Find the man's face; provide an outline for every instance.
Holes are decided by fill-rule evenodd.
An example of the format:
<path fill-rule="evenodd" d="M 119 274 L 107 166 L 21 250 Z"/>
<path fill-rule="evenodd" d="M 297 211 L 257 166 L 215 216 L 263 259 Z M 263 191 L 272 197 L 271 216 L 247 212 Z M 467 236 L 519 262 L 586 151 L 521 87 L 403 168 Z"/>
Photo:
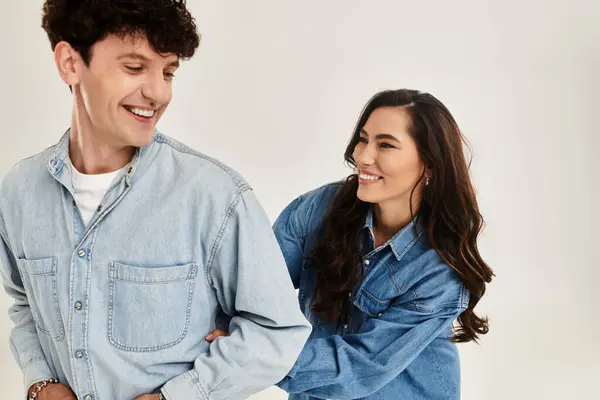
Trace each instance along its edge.
<path fill-rule="evenodd" d="M 114 147 L 139 147 L 151 142 L 155 126 L 171 101 L 173 75 L 179 65 L 178 58 L 175 54 L 158 54 L 150 45 L 144 36 L 128 37 L 123 38 L 111 34 L 107 38 L 94 44 L 91 49 L 89 66 L 80 69 L 79 80 L 74 89 L 80 93 L 81 102 L 78 106 L 80 110 L 79 114 L 95 137 Z"/>

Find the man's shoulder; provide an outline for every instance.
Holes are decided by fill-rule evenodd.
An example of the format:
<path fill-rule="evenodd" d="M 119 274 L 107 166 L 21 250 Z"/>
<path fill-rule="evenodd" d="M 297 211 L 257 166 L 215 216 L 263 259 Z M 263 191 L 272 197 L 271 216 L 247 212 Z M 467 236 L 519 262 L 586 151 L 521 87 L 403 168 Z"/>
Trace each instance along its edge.
<path fill-rule="evenodd" d="M 20 191 L 19 188 L 34 186 L 38 180 L 48 176 L 48 171 L 47 164 L 52 153 L 56 145 L 54 145 L 31 156 L 20 160 L 9 169 L 0 180 L 0 198 L 17 194 Z"/>
<path fill-rule="evenodd" d="M 160 145 L 166 147 L 166 150 L 170 152 L 173 160 L 177 161 L 177 172 L 181 177 L 190 181 L 198 179 L 202 179 L 220 186 L 230 186 L 237 191 L 249 188 L 249 185 L 245 178 L 237 171 L 221 161 L 196 150 L 185 144 L 169 136 L 159 133 L 153 139 Z"/>

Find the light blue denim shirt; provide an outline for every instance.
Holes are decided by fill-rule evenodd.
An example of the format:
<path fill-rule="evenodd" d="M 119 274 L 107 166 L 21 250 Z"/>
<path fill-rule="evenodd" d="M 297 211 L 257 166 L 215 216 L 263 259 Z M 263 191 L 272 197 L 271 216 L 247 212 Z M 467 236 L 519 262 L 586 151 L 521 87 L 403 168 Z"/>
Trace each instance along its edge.
<path fill-rule="evenodd" d="M 25 385 L 53 376 L 71 387 L 80 400 L 130 400 L 162 389 L 168 400 L 213 399 L 243 399 L 280 381 L 294 364 L 312 328 L 302 314 L 283 257 L 267 217 L 245 179 L 229 168 L 157 132 L 150 144 L 139 149 L 108 192 L 86 229 L 73 199 L 68 156 L 68 131 L 57 145 L 18 163 L 4 178 L 0 187 L 0 263 L 5 289 L 15 302 L 8 312 L 15 325 L 10 336 L 10 346 L 24 374 Z M 222 315 L 229 323 L 230 336 L 217 339 L 212 345 L 204 339 Z"/>
<path fill-rule="evenodd" d="M 341 184 L 336 183 L 324 186 L 297 198 L 281 213 L 274 226 L 276 236 L 282 249 L 295 287 L 299 289 L 299 299 L 302 310 L 313 325 L 313 331 L 296 364 L 279 386 L 291 394 L 289 398 L 294 400 L 323 399 L 439 400 L 460 398 L 460 375 L 459 358 L 456 345 L 448 340 L 452 335 L 452 323 L 468 305 L 469 294 L 454 271 L 446 265 L 429 245 L 421 226 L 415 234 L 415 223 L 411 223 L 379 248 L 374 249 L 372 212 L 368 213 L 364 229 L 364 281 L 351 296 L 351 316 L 349 324 L 326 324 L 309 311 L 315 285 L 315 273 L 306 257 L 319 239 L 315 234 L 319 229 L 331 203 Z"/>

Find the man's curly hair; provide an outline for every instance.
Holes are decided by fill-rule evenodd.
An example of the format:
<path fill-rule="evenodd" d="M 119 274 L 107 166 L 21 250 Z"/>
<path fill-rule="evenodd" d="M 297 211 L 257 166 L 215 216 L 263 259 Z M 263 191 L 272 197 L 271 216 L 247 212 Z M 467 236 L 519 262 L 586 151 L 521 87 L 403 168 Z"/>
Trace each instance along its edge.
<path fill-rule="evenodd" d="M 153 49 L 160 54 L 172 53 L 183 59 L 190 59 L 197 49 L 200 39 L 194 19 L 187 9 L 185 0 L 46 0 L 43 7 L 42 26 L 47 33 L 53 50 L 60 41 L 68 42 L 81 56 L 87 65 L 90 61 L 90 49 L 96 42 L 104 39 L 112 33 L 124 38 L 128 36 L 145 35 Z"/>

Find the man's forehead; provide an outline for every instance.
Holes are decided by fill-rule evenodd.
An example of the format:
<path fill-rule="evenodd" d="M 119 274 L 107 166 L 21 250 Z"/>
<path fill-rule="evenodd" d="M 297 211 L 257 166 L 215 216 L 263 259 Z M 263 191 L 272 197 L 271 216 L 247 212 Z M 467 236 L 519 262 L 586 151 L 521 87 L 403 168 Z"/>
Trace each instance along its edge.
<path fill-rule="evenodd" d="M 136 35 L 125 35 L 127 36 L 111 34 L 103 42 L 111 48 L 113 54 L 115 54 L 117 59 L 134 58 L 141 60 L 151 61 L 159 59 L 168 64 L 172 64 L 179 61 L 179 57 L 173 53 L 158 53 L 150 44 L 145 35 L 138 34 Z"/>

